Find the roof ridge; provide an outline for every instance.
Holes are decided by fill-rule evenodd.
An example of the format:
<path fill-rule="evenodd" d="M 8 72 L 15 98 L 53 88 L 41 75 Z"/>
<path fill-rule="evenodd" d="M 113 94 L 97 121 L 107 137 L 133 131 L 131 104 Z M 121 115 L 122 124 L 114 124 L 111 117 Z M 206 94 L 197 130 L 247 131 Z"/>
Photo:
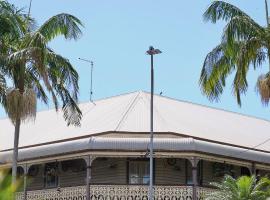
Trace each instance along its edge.
<path fill-rule="evenodd" d="M 196 106 L 200 106 L 206 108 L 213 109 L 211 110 L 216 110 L 228 113 L 239 115 L 245 117 L 246 117 L 263 121 L 268 122 L 270 122 L 270 120 L 261 117 L 253 116 L 255 115 L 246 114 L 229 110 L 227 110 L 223 108 L 218 108 L 213 106 L 197 103 L 186 100 L 183 100 L 167 96 L 160 95 L 156 94 L 153 95 L 156 97 L 164 98 L 166 99 L 174 101 L 179 102 L 190 104 Z M 142 91 L 143 93 L 150 94 L 150 92 L 144 91 Z"/>
<path fill-rule="evenodd" d="M 113 130 L 115 131 L 119 130 L 120 126 L 122 125 L 124 121 L 127 117 L 131 110 L 134 106 L 136 103 L 139 96 L 141 96 L 141 91 L 139 91 L 131 102 L 129 106 L 128 105 L 126 112 L 125 110 L 122 116 L 115 129 Z"/>

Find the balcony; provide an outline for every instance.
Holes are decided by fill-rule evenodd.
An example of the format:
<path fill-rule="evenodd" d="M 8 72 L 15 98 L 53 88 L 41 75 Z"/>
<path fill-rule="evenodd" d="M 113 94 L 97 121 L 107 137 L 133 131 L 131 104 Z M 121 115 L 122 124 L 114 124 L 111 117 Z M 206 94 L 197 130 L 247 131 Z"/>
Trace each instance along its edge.
<path fill-rule="evenodd" d="M 94 200 L 148 200 L 148 187 L 139 185 L 91 185 L 91 199 Z M 86 199 L 86 190 L 85 186 L 78 186 L 74 187 L 70 187 L 54 189 L 39 190 L 31 191 L 27 191 L 27 200 L 36 200 L 40 199 L 45 200 L 82 200 Z M 155 186 L 154 188 L 156 200 L 192 200 L 193 196 L 193 186 Z M 203 200 L 206 195 L 207 194 L 214 190 L 213 189 L 201 187 L 197 187 L 197 200 Z M 24 194 L 25 193 L 21 192 L 17 194 L 16 200 L 24 200 Z"/>

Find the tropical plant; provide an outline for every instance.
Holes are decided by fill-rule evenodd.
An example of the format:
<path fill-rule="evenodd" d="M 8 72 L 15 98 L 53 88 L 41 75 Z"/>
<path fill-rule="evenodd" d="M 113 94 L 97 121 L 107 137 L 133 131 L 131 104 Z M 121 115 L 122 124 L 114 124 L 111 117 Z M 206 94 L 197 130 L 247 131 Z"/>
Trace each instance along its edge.
<path fill-rule="evenodd" d="M 21 122 L 24 122 L 30 119 L 34 119 L 36 115 L 37 98 L 47 105 L 50 94 L 57 111 L 61 101 L 62 105 L 63 115 L 69 125 L 80 125 L 82 114 L 77 104 L 78 96 L 78 74 L 69 61 L 69 60 L 54 52 L 47 44 L 58 36 L 63 36 L 67 39 L 78 39 L 81 34 L 80 27 L 83 25 L 79 19 L 69 14 L 63 13 L 54 16 L 49 19 L 42 25 L 38 28 L 29 28 L 29 17 L 24 17 L 22 21 L 24 25 L 19 30 L 22 32 L 13 40 L 8 40 L 5 51 L 1 51 L 0 59 L 1 67 L 1 74 L 0 78 L 2 85 L 1 99 L 8 116 L 15 126 L 12 174 L 13 183 L 15 182 L 17 165 L 18 151 L 19 134 Z M 13 83 L 10 87 L 6 85 L 7 80 Z"/>
<path fill-rule="evenodd" d="M 14 199 L 14 195 L 17 190 L 21 187 L 21 181 L 17 181 L 16 184 L 12 184 L 11 180 L 11 176 L 9 175 L 8 171 L 0 171 L 0 200 L 12 200 Z"/>
<path fill-rule="evenodd" d="M 237 178 L 239 179 L 235 179 L 232 177 L 227 175 L 221 183 L 212 183 L 210 184 L 218 189 L 208 195 L 207 194 L 206 200 L 266 200 L 269 196 L 270 198 L 270 180 L 267 178 L 261 178 L 260 180 L 256 180 L 255 176 L 247 177 L 249 176 L 244 176 Z"/>
<path fill-rule="evenodd" d="M 24 21 L 25 21 L 25 15 L 13 5 L 5 1 L 0 1 L 0 51 L 1 55 L 0 64 L 0 103 L 3 103 L 6 90 L 6 84 L 3 72 L 3 68 L 2 68 L 4 64 L 3 60 L 3 56 L 8 54 L 9 49 L 9 45 L 17 40 L 22 36 L 26 29 Z"/>
<path fill-rule="evenodd" d="M 235 6 L 223 1 L 213 1 L 212 3 L 203 15 L 205 21 L 209 21 L 215 23 L 219 20 L 224 20 L 227 24 L 223 31 L 221 43 L 215 47 L 212 51 L 207 54 L 201 72 L 199 84 L 200 84 L 202 91 L 211 101 L 215 100 L 219 100 L 220 96 L 223 92 L 226 83 L 226 79 L 233 71 L 235 73 L 232 85 L 233 93 L 235 96 L 239 105 L 241 106 L 241 95 L 246 93 L 248 86 L 247 73 L 251 65 L 256 69 L 261 66 L 264 62 L 269 61 L 269 68 L 270 66 L 270 33 L 267 0 L 265 1 L 267 25 L 265 26 L 260 25 L 247 14 Z M 262 74 L 258 79 L 256 88 L 261 98 L 262 104 L 267 105 L 270 99 L 270 73 Z"/>

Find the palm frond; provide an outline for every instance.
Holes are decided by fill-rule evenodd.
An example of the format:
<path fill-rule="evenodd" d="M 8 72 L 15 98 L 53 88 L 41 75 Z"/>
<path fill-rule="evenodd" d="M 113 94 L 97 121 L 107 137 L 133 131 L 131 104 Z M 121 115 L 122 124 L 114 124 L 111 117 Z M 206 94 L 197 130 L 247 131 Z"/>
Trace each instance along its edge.
<path fill-rule="evenodd" d="M 236 16 L 248 16 L 247 14 L 235 6 L 229 3 L 222 1 L 213 1 L 203 15 L 204 20 L 207 21 L 212 21 L 210 22 L 215 23 L 219 20 L 222 20 L 227 21 L 231 19 Z"/>
<path fill-rule="evenodd" d="M 73 67 L 69 60 L 54 52 L 50 49 L 48 49 L 46 54 L 47 56 L 47 62 L 49 67 L 48 71 L 50 79 L 54 84 L 63 84 L 69 91 L 72 95 L 75 100 L 77 100 L 77 97 L 79 90 L 78 82 L 79 76 L 77 72 Z"/>
<path fill-rule="evenodd" d="M 217 191 L 216 191 L 212 193 L 208 194 L 206 200 L 218 200 L 222 199 L 227 200 L 241 200 L 245 199 L 252 200 L 264 200 L 270 197 L 269 191 L 270 181 L 270 180 L 266 178 L 263 178 L 260 180 L 258 182 L 255 176 L 247 177 L 249 176 L 242 176 L 236 179 L 230 176 L 226 175 L 222 181 L 221 183 L 211 183 L 211 185 L 217 188 Z"/>
<path fill-rule="evenodd" d="M 236 74 L 233 81 L 233 93 L 235 96 L 237 100 L 238 105 L 241 106 L 241 104 L 242 106 L 241 95 L 246 93 L 248 87 L 248 83 L 246 77 L 247 73 L 247 69 L 244 67 L 240 68 L 240 66 L 237 70 Z"/>
<path fill-rule="evenodd" d="M 6 101 L 5 103 L 6 97 L 6 89 L 7 85 L 6 84 L 6 80 L 3 74 L 0 73 L 0 103 L 4 105 L 5 105 Z"/>
<path fill-rule="evenodd" d="M 48 65 L 48 73 L 49 79 L 52 85 L 52 95 L 54 103 L 56 108 L 58 107 L 58 101 L 57 96 L 61 99 L 64 118 L 67 121 L 68 125 L 73 125 L 78 126 L 80 125 L 80 121 L 82 117 L 82 113 L 77 105 L 79 88 L 78 83 L 78 78 L 79 78 L 78 74 L 69 61 L 69 60 L 57 54 L 50 49 L 47 49 L 46 56 L 47 60 L 46 61 Z"/>
<path fill-rule="evenodd" d="M 57 36 L 62 35 L 67 39 L 78 39 L 81 35 L 82 33 L 80 27 L 83 27 L 82 23 L 79 19 L 72 15 L 64 13 L 60 14 L 59 14 L 52 17 L 41 26 L 38 30 L 46 39 L 46 41 L 50 41 L 56 37 Z"/>
<path fill-rule="evenodd" d="M 233 177 L 229 176 L 226 175 L 221 183 L 213 182 L 212 182 L 209 184 L 213 186 L 218 189 L 217 190 L 208 194 L 206 197 L 206 200 L 236 200 L 237 198 L 237 186 L 236 181 Z"/>
<path fill-rule="evenodd" d="M 253 51 L 257 52 L 257 49 L 252 47 L 249 50 L 246 42 L 241 42 L 236 45 L 233 46 L 235 46 L 234 48 L 237 53 L 234 54 L 236 54 L 236 58 L 235 62 L 236 66 L 236 71 L 235 76 L 233 82 L 233 93 L 235 96 L 237 100 L 238 105 L 241 106 L 242 102 L 241 101 L 241 95 L 246 93 L 247 89 L 248 89 L 247 74 L 251 62 L 253 61 L 254 57 L 253 57 L 249 55 L 254 53 Z"/>
<path fill-rule="evenodd" d="M 248 16 L 245 15 L 241 16 L 236 16 L 231 19 L 228 23 L 224 29 L 223 36 L 222 35 L 223 41 L 223 43 L 228 42 L 226 43 L 231 44 L 235 41 L 237 42 L 242 41 L 246 41 L 256 37 L 258 39 L 262 39 L 265 32 L 264 33 L 264 28 L 262 27 L 258 24 L 251 18 Z"/>
<path fill-rule="evenodd" d="M 80 109 L 77 104 L 77 103 L 70 95 L 67 91 L 63 93 L 64 95 L 62 96 L 63 106 L 62 108 L 63 112 L 63 116 L 65 120 L 66 120 L 68 125 L 80 126 L 81 124 L 80 122 L 82 118 L 82 113 Z"/>
<path fill-rule="evenodd" d="M 39 65 L 43 64 L 42 59 L 40 57 L 42 56 L 42 52 L 43 50 L 39 48 L 35 47 L 26 47 L 28 48 L 21 49 L 12 53 L 11 54 L 7 56 L 7 61 L 10 63 L 17 63 L 28 62 L 32 62 L 39 66 Z"/>
<path fill-rule="evenodd" d="M 57 95 L 60 96 L 61 100 L 63 104 L 62 106 L 63 114 L 64 119 L 66 120 L 68 125 L 80 126 L 81 125 L 80 122 L 82 117 L 82 113 L 80 109 L 77 104 L 77 100 L 74 99 L 70 94 L 67 88 L 60 84 L 57 84 L 53 86 Z"/>
<path fill-rule="evenodd" d="M 269 192 L 270 186 L 270 180 L 268 178 L 264 177 L 260 178 L 256 185 L 255 184 L 254 191 L 259 190 L 267 191 L 268 190 Z"/>
<path fill-rule="evenodd" d="M 45 50 L 47 46 L 47 42 L 45 38 L 40 32 L 37 31 L 33 33 L 27 33 L 21 41 L 21 46 L 20 48 L 34 47 L 38 48 L 43 49 Z"/>
<path fill-rule="evenodd" d="M 39 99 L 46 104 L 48 104 L 48 97 L 45 91 L 45 89 L 41 84 L 40 80 L 40 76 L 38 72 L 37 73 L 36 68 L 32 67 L 32 65 L 31 65 L 26 68 L 25 79 L 25 83 L 27 87 L 32 87 L 36 94 L 38 99 Z"/>
<path fill-rule="evenodd" d="M 230 74 L 234 66 L 231 59 L 230 59 L 225 55 L 223 44 L 219 45 L 215 48 L 209 53 L 207 55 L 204 62 L 200 77 L 199 83 L 201 87 L 202 92 L 212 101 L 215 100 L 219 100 L 219 98 L 222 93 L 225 86 L 225 81 L 226 77 Z"/>
<path fill-rule="evenodd" d="M 23 22 L 25 18 L 21 11 L 19 10 L 13 5 L 5 1 L 0 1 L 0 35 L 2 36 L 6 34 L 7 34 L 13 39 L 21 37 L 25 32 L 25 30 L 26 30 Z"/>

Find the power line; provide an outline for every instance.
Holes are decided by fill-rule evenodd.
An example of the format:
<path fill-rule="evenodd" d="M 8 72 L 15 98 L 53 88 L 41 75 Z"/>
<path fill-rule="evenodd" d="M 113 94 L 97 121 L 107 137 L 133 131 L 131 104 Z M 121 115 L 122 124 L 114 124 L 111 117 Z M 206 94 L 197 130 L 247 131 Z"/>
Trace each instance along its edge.
<path fill-rule="evenodd" d="M 267 139 L 260 143 L 248 149 L 242 151 L 236 154 L 231 154 L 228 156 L 236 156 L 247 152 L 251 150 L 253 150 L 262 145 L 270 141 L 270 138 Z M 269 152 L 265 152 L 263 153 L 268 153 L 269 155 Z"/>

